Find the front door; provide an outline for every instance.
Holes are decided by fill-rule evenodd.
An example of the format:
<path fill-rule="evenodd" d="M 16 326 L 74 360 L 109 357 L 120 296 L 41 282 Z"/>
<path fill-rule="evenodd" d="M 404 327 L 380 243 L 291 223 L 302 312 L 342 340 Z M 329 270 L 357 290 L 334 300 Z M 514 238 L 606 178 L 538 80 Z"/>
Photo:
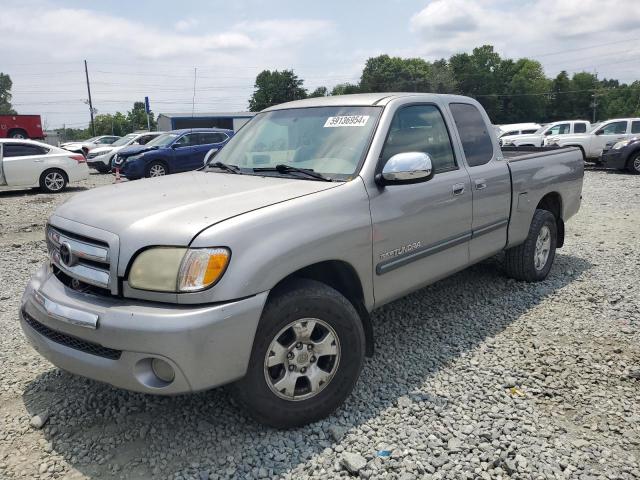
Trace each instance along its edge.
<path fill-rule="evenodd" d="M 37 145 L 15 142 L 17 143 L 4 143 L 2 162 L 2 169 L 5 183 L 9 186 L 29 186 L 38 184 L 40 175 L 44 168 L 46 149 Z"/>
<path fill-rule="evenodd" d="M 592 158 L 598 158 L 605 146 L 610 143 L 614 143 L 619 141 L 624 140 L 630 136 L 628 133 L 628 121 L 624 120 L 625 121 L 616 121 L 605 124 L 595 132 L 591 139 L 591 148 L 589 153 Z"/>
<path fill-rule="evenodd" d="M 474 262 L 497 253 L 506 246 L 511 202 L 511 180 L 508 166 L 501 153 L 495 149 L 490 134 L 486 128 L 488 122 L 474 105 L 466 103 L 451 103 L 450 109 L 455 122 L 463 149 L 470 177 L 473 196 L 472 238 L 470 244 L 470 261 Z"/>
<path fill-rule="evenodd" d="M 389 185 L 382 189 L 370 192 L 370 204 L 373 226 L 374 284 L 376 303 L 384 303 L 434 281 L 457 269 L 462 268 L 468 264 L 468 250 L 471 226 L 472 198 L 469 176 L 462 162 L 456 159 L 450 137 L 443 117 L 438 107 L 429 103 L 402 107 L 395 113 L 380 159 L 379 169 L 395 154 L 406 152 L 423 152 L 431 157 L 435 173 L 432 179 L 422 183 L 403 185 Z"/>
<path fill-rule="evenodd" d="M 172 173 L 181 172 L 191 170 L 190 166 L 193 161 L 193 145 L 197 144 L 198 133 L 188 133 L 176 140 L 172 146 L 173 152 L 173 156 L 170 167 Z"/>

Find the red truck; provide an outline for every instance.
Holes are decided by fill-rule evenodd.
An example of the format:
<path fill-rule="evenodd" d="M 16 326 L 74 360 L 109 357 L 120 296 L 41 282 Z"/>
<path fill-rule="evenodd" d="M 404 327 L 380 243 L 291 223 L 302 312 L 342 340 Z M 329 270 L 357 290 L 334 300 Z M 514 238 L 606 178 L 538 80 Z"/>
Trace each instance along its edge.
<path fill-rule="evenodd" d="M 23 139 L 27 138 L 34 139 L 44 139 L 44 134 L 42 128 L 42 124 L 40 115 L 0 115 L 0 138 L 19 138 Z"/>

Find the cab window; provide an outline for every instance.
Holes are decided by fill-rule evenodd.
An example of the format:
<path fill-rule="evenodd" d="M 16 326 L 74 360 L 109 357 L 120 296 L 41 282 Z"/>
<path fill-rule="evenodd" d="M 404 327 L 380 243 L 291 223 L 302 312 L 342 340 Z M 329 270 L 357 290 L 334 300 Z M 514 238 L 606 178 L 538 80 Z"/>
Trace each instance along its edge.
<path fill-rule="evenodd" d="M 613 122 L 606 125 L 600 129 L 601 135 L 610 135 L 625 134 L 627 127 L 627 121 L 620 121 L 618 122 Z"/>
<path fill-rule="evenodd" d="M 451 141 L 445 122 L 439 109 L 433 105 L 412 105 L 401 109 L 394 115 L 382 154 L 382 164 L 386 163 L 395 154 L 409 152 L 423 152 L 431 158 L 435 174 L 457 169 Z"/>
<path fill-rule="evenodd" d="M 584 123 L 577 123 L 575 124 L 574 125 L 574 133 L 585 133 L 587 130 L 587 125 Z"/>
<path fill-rule="evenodd" d="M 493 145 L 483 117 L 480 112 L 474 105 L 461 103 L 451 103 L 450 108 L 460 137 L 467 162 L 470 167 L 479 166 L 487 163 L 493 158 Z"/>

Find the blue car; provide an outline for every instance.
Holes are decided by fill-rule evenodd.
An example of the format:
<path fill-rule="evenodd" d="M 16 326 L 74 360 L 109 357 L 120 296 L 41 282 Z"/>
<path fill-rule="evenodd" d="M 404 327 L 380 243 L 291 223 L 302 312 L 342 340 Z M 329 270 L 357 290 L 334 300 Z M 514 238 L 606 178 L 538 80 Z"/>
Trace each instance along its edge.
<path fill-rule="evenodd" d="M 119 169 L 121 175 L 129 179 L 136 179 L 146 177 L 153 177 L 198 169 L 203 166 L 205 156 L 210 150 L 222 148 L 234 134 L 232 130 L 209 128 L 196 128 L 192 129 L 174 130 L 161 135 L 144 145 L 127 147 L 118 152 L 113 161 L 113 169 Z"/>

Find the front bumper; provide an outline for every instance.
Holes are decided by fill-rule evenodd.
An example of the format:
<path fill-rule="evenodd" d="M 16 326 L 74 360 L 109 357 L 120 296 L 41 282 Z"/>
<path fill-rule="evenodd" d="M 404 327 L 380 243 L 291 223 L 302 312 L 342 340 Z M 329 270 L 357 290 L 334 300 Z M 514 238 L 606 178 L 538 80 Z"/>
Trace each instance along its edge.
<path fill-rule="evenodd" d="M 607 168 L 624 169 L 626 165 L 625 164 L 625 159 L 622 153 L 622 149 L 615 150 L 611 149 L 603 152 L 600 157 L 600 165 Z"/>
<path fill-rule="evenodd" d="M 89 159 L 87 161 L 88 166 L 97 170 L 105 170 L 110 169 L 111 160 L 109 156 L 104 157 L 100 156 L 102 157 L 97 157 Z"/>
<path fill-rule="evenodd" d="M 62 369 L 125 389 L 147 393 L 168 395 L 209 389 L 241 378 L 246 372 L 257 326 L 268 292 L 230 303 L 201 306 L 182 306 L 98 296 L 77 292 L 67 287 L 54 276 L 49 266 L 45 264 L 31 279 L 22 298 L 20 313 L 20 323 L 29 342 L 40 354 Z M 164 359 L 175 371 L 175 379 L 168 383 L 159 379 L 150 367 L 152 358 Z"/>

